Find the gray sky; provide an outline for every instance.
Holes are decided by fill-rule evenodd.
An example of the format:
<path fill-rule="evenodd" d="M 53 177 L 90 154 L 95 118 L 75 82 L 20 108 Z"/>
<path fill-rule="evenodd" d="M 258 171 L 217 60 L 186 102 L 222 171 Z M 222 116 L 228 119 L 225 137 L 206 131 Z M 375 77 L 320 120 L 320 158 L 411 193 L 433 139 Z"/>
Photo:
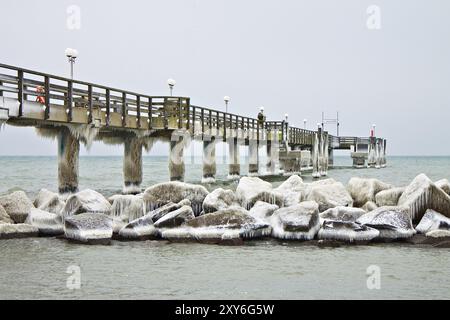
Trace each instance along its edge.
<path fill-rule="evenodd" d="M 265 106 L 268 119 L 280 119 L 289 112 L 291 125 L 303 126 L 303 119 L 307 117 L 309 128 L 315 127 L 324 110 L 329 117 L 340 111 L 342 135 L 368 135 L 372 123 L 377 123 L 377 135 L 388 138 L 388 153 L 392 155 L 450 155 L 450 145 L 447 141 L 450 97 L 450 40 L 449 0 L 387 0 L 368 1 L 362 0 L 280 0 L 164 0 L 141 1 L 82 0 L 60 1 L 2 0 L 0 26 L 2 32 L 0 62 L 59 75 L 68 75 L 69 67 L 63 52 L 67 46 L 78 49 L 80 56 L 75 67 L 75 78 L 92 82 L 154 95 L 168 94 L 166 80 L 171 77 L 178 81 L 173 94 L 191 96 L 193 104 L 223 108 L 223 95 L 231 96 L 230 110 L 246 115 L 256 115 L 259 106 Z M 37 137 L 33 129 L 7 126 L 0 134 L 0 155 L 56 155 L 56 142 Z M 69 15 L 66 11 L 69 5 L 77 5 L 81 10 L 81 29 L 69 30 L 66 25 Z M 378 5 L 381 11 L 381 29 L 371 30 L 366 26 L 370 15 L 366 11 L 370 5 Z M 95 143 L 89 155 L 122 154 L 122 149 Z M 165 154 L 168 146 L 157 145 L 150 154 Z M 89 154 L 83 147 L 82 154 Z"/>

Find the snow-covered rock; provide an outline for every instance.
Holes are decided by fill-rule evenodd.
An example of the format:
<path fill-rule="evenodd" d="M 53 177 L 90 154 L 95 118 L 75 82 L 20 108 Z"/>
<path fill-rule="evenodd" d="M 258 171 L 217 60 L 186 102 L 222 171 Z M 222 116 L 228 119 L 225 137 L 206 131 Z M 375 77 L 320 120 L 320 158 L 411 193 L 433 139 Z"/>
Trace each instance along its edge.
<path fill-rule="evenodd" d="M 378 192 L 385 190 L 390 189 L 392 186 L 381 181 L 377 179 L 370 179 L 366 178 L 352 177 L 348 183 L 347 188 L 354 202 L 353 203 L 355 207 L 361 207 L 369 201 L 375 202 L 375 197 Z"/>
<path fill-rule="evenodd" d="M 254 206 L 250 209 L 249 214 L 254 217 L 258 219 L 266 220 L 266 219 L 271 217 L 274 212 L 279 208 L 278 206 L 274 204 L 270 204 L 262 201 L 257 201 Z"/>
<path fill-rule="evenodd" d="M 143 197 L 147 211 L 150 211 L 167 204 L 170 202 L 176 203 L 186 199 L 190 201 L 195 215 L 199 215 L 202 210 L 202 204 L 206 197 L 209 193 L 204 186 L 191 184 L 177 181 L 171 181 L 173 182 L 160 183 L 146 189 Z"/>
<path fill-rule="evenodd" d="M 190 200 L 186 199 L 185 199 L 177 203 L 169 203 L 150 212 L 146 215 L 149 215 L 154 223 L 156 222 L 167 214 L 171 212 L 179 209 L 184 206 L 191 206 L 191 204 Z"/>
<path fill-rule="evenodd" d="M 113 234 L 113 221 L 111 217 L 103 214 L 95 213 L 83 213 L 65 218 L 65 237 L 70 240 L 83 243 L 92 244 L 106 244 L 110 242 Z"/>
<path fill-rule="evenodd" d="M 334 207 L 336 208 L 331 208 L 319 214 L 320 217 L 322 221 L 335 221 L 350 222 L 354 222 L 360 217 L 366 213 L 367 212 L 360 208 L 346 207 Z"/>
<path fill-rule="evenodd" d="M 142 195 L 114 195 L 108 199 L 111 204 L 111 216 L 125 222 L 133 221 L 145 215 L 146 214 L 146 210 Z"/>
<path fill-rule="evenodd" d="M 83 213 L 101 213 L 109 215 L 111 210 L 111 205 L 107 199 L 102 195 L 94 190 L 86 189 L 68 197 L 64 208 L 62 212 L 64 217 L 71 216 Z"/>
<path fill-rule="evenodd" d="M 377 204 L 372 201 L 369 201 L 367 202 L 360 208 L 367 212 L 373 211 L 374 210 L 378 208 Z"/>
<path fill-rule="evenodd" d="M 0 239 L 26 238 L 27 237 L 37 237 L 39 234 L 39 229 L 35 226 L 34 226 L 27 224 L 17 224 L 1 223 L 0 226 Z"/>
<path fill-rule="evenodd" d="M 308 187 L 309 191 L 307 195 L 306 200 L 311 201 L 315 201 L 319 206 L 319 213 L 335 207 L 342 206 L 353 207 L 353 200 L 352 198 L 342 183 L 338 182 L 333 183 L 327 183 L 312 185 L 312 184 Z"/>
<path fill-rule="evenodd" d="M 16 191 L 14 192 L 0 197 L 0 205 L 4 208 L 6 212 L 12 220 L 16 223 L 23 223 L 26 219 L 32 208 L 34 207 L 31 201 L 23 191 Z"/>
<path fill-rule="evenodd" d="M 322 240 L 336 240 L 349 242 L 360 241 L 369 241 L 379 236 L 380 232 L 373 228 L 363 225 L 358 224 L 354 222 L 346 221 L 325 221 L 322 226 L 318 233 L 318 238 Z"/>
<path fill-rule="evenodd" d="M 282 195 L 284 199 L 284 203 L 283 206 L 290 206 L 295 205 L 303 201 L 306 186 L 303 182 L 302 178 L 297 175 L 292 175 L 278 187 L 274 189 L 275 192 Z"/>
<path fill-rule="evenodd" d="M 444 192 L 441 188 L 439 188 L 424 174 L 419 174 L 406 188 L 398 202 L 398 206 L 407 208 L 411 218 L 414 221 L 419 221 L 425 213 L 427 209 L 432 209 L 450 218 L 450 196 Z"/>
<path fill-rule="evenodd" d="M 273 237 L 281 239 L 304 240 L 312 240 L 320 228 L 318 204 L 313 201 L 306 201 L 294 206 L 281 208 L 274 212 L 271 219 L 272 233 Z"/>
<path fill-rule="evenodd" d="M 225 209 L 231 206 L 235 206 L 239 205 L 239 201 L 235 193 L 231 190 L 226 190 L 219 188 L 213 191 L 206 196 L 203 202 L 203 213 L 209 213 L 224 209 Z"/>
<path fill-rule="evenodd" d="M 10 223 L 10 224 L 14 223 L 14 222 L 7 213 L 5 209 L 0 204 L 0 223 Z"/>
<path fill-rule="evenodd" d="M 416 231 L 420 233 L 425 234 L 431 231 L 440 230 L 450 230 L 450 218 L 446 217 L 432 209 L 428 209 L 420 221 L 420 222 L 416 227 Z"/>
<path fill-rule="evenodd" d="M 398 207 L 381 207 L 360 217 L 356 222 L 376 229 L 380 231 L 380 235 L 376 239 L 385 240 L 404 239 L 412 237 L 416 232 L 413 227 L 411 219 L 406 209 Z"/>
<path fill-rule="evenodd" d="M 65 203 L 59 195 L 59 194 L 50 191 L 46 189 L 41 189 L 38 194 L 33 203 L 35 207 L 41 210 L 56 214 L 60 214 L 62 211 L 65 205 Z"/>
<path fill-rule="evenodd" d="M 52 236 L 59 235 L 64 233 L 64 227 L 61 215 L 44 211 L 36 208 L 32 208 L 25 222 L 26 223 L 34 226 L 39 229 L 39 234 L 45 236 Z"/>
<path fill-rule="evenodd" d="M 161 218 L 157 220 L 154 224 L 156 228 L 174 228 L 186 223 L 186 222 L 195 218 L 192 208 L 189 206 L 182 206 L 182 207 L 169 213 L 168 213 Z"/>
<path fill-rule="evenodd" d="M 448 179 L 442 179 L 435 182 L 435 185 L 440 188 L 446 193 L 450 195 L 450 181 L 449 183 Z"/>
<path fill-rule="evenodd" d="M 426 237 L 435 238 L 445 238 L 450 239 L 450 230 L 433 230 L 426 233 Z"/>
<path fill-rule="evenodd" d="M 405 187 L 395 187 L 397 188 L 393 188 L 381 191 L 380 192 L 376 194 L 375 199 L 376 204 L 380 207 L 383 206 L 397 206 L 398 202 L 399 199 L 405 190 Z"/>
<path fill-rule="evenodd" d="M 155 239 L 159 238 L 159 230 L 155 227 L 153 223 L 152 216 L 149 214 L 130 222 L 119 231 L 119 238 L 126 240 L 142 240 Z"/>
<path fill-rule="evenodd" d="M 257 177 L 242 177 L 236 189 L 236 194 L 240 201 L 242 206 L 248 210 L 250 210 L 257 201 L 263 201 L 269 203 L 278 205 L 279 207 L 283 206 L 284 200 L 283 195 L 279 193 L 274 191 L 271 184 Z"/>

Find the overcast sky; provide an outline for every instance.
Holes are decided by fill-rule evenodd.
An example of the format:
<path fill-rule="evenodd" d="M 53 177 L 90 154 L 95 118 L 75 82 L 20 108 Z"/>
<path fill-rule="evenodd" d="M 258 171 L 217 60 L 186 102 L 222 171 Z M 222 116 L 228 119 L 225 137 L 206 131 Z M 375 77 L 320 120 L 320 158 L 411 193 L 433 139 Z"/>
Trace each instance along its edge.
<path fill-rule="evenodd" d="M 303 126 L 303 119 L 307 117 L 309 128 L 315 127 L 324 110 L 329 118 L 339 111 L 342 135 L 368 135 L 372 123 L 377 123 L 377 135 L 388 138 L 388 153 L 392 155 L 450 155 L 448 137 L 450 113 L 450 21 L 449 16 L 450 2 L 446 0 L 379 0 L 375 1 L 355 0 L 280 0 L 164 0 L 141 1 L 82 0 L 62 1 L 1 0 L 2 16 L 0 20 L 1 39 L 0 62 L 59 75 L 68 75 L 70 69 L 63 53 L 66 47 L 77 48 L 80 55 L 75 67 L 75 78 L 153 95 L 168 95 L 167 78 L 174 78 L 177 82 L 174 94 L 190 96 L 193 104 L 223 108 L 223 96 L 231 96 L 230 110 L 245 115 L 256 115 L 259 106 L 265 106 L 268 119 L 280 119 L 289 112 L 291 125 Z M 16 128 L 7 126 L 0 134 L 0 155 L 57 155 L 55 142 L 38 138 L 32 128 Z M 83 148 L 82 155 L 123 154 L 120 147 L 105 146 L 97 141 L 89 153 Z M 66 11 L 73 4 L 81 9 L 80 29 L 70 30 L 66 20 L 73 16 Z M 158 144 L 150 154 L 165 154 L 168 147 Z M 380 21 L 374 11 L 366 12 L 372 4 L 380 8 Z M 326 128 L 334 134 L 335 126 Z"/>

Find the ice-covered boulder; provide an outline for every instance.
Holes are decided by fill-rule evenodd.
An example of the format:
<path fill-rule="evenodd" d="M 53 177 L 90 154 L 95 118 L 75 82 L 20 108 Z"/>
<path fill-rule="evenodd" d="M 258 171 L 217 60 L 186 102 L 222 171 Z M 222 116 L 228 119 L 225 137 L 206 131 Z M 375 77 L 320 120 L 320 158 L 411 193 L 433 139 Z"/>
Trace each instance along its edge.
<path fill-rule="evenodd" d="M 100 213 L 83 213 L 65 218 L 65 237 L 69 240 L 89 244 L 109 244 L 113 234 L 113 221 L 111 217 Z"/>
<path fill-rule="evenodd" d="M 414 179 L 409 186 L 408 185 L 400 198 L 399 197 L 398 206 L 407 208 L 411 218 L 414 221 L 419 221 L 425 213 L 427 209 L 432 209 L 450 218 L 450 196 L 444 192 L 441 188 L 438 188 L 425 174 L 421 174 L 414 178 Z"/>
<path fill-rule="evenodd" d="M 226 190 L 219 188 L 213 191 L 206 196 L 203 202 L 203 212 L 208 213 L 215 212 L 219 210 L 225 209 L 231 206 L 235 206 L 239 205 L 239 201 L 235 193 L 231 190 Z"/>
<path fill-rule="evenodd" d="M 46 189 L 41 189 L 38 194 L 33 203 L 35 207 L 41 210 L 56 214 L 60 214 L 62 211 L 65 205 L 65 203 L 59 195 L 59 194 L 50 191 Z"/>
<path fill-rule="evenodd" d="M 35 226 L 39 229 L 39 234 L 45 236 L 52 236 L 59 235 L 64 233 L 64 227 L 61 215 L 44 211 L 36 208 L 32 208 L 25 222 L 26 223 Z"/>
<path fill-rule="evenodd" d="M 14 222 L 7 213 L 5 209 L 0 204 L 0 223 L 14 223 Z"/>
<path fill-rule="evenodd" d="M 0 197 L 0 205 L 4 208 L 6 212 L 12 220 L 16 223 L 23 223 L 26 219 L 32 208 L 34 207 L 31 201 L 23 191 L 16 191 L 14 192 Z"/>
<path fill-rule="evenodd" d="M 171 181 L 173 182 L 160 183 L 146 189 L 143 198 L 148 212 L 162 206 L 170 202 L 177 203 L 185 199 L 189 200 L 195 215 L 199 215 L 202 210 L 202 205 L 204 200 L 209 193 L 204 186 L 191 184 L 177 181 Z"/>
<path fill-rule="evenodd" d="M 364 211 L 369 212 L 374 210 L 378 208 L 377 204 L 372 201 L 369 201 L 360 208 L 364 210 Z"/>
<path fill-rule="evenodd" d="M 380 231 L 380 235 L 376 239 L 385 240 L 405 239 L 412 237 L 416 232 L 413 227 L 411 219 L 406 209 L 398 207 L 381 207 L 360 217 L 356 222 L 376 229 Z"/>
<path fill-rule="evenodd" d="M 342 206 L 353 207 L 353 200 L 352 198 L 342 183 L 338 182 L 333 183 L 328 183 L 313 185 L 309 187 L 309 191 L 306 200 L 311 201 L 315 201 L 319 206 L 319 212 L 323 212 L 331 208 Z"/>
<path fill-rule="evenodd" d="M 271 219 L 272 233 L 273 237 L 281 239 L 304 240 L 312 240 L 320 228 L 318 204 L 313 201 L 306 201 L 294 206 L 281 208 L 274 212 Z"/>
<path fill-rule="evenodd" d="M 302 178 L 297 175 L 292 175 L 278 187 L 273 190 L 277 193 L 283 195 L 284 201 L 283 205 L 287 207 L 290 206 L 295 205 L 303 201 L 306 186 L 303 182 Z"/>
<path fill-rule="evenodd" d="M 405 187 L 395 187 L 397 188 L 393 188 L 381 191 L 380 192 L 376 194 L 375 199 L 376 204 L 380 207 L 385 206 L 397 206 L 399 199 L 405 190 Z"/>
<path fill-rule="evenodd" d="M 369 201 L 374 202 L 376 194 L 381 191 L 386 190 L 391 188 L 392 186 L 381 181 L 377 179 L 370 179 L 366 178 L 352 177 L 348 183 L 347 188 L 353 200 L 353 205 L 356 207 L 361 207 Z"/>
<path fill-rule="evenodd" d="M 186 222 L 195 218 L 195 216 L 191 207 L 186 205 L 165 215 L 161 218 L 157 220 L 154 224 L 156 228 L 174 228 L 186 223 Z"/>
<path fill-rule="evenodd" d="M 250 210 L 257 201 L 263 201 L 269 203 L 278 205 L 279 207 L 283 206 L 284 200 L 283 195 L 279 193 L 274 191 L 271 184 L 257 177 L 242 177 L 236 189 L 236 194 L 240 201 L 242 206 L 248 210 Z"/>
<path fill-rule="evenodd" d="M 35 226 L 34 226 L 27 224 L 17 224 L 1 223 L 0 226 L 0 239 L 26 238 L 29 237 L 37 237 L 39 234 L 39 229 Z"/>
<path fill-rule="evenodd" d="M 448 179 L 442 179 L 435 182 L 435 185 L 440 188 L 446 193 L 450 195 L 450 181 L 449 183 Z"/>
<path fill-rule="evenodd" d="M 251 209 L 250 208 L 249 214 L 254 217 L 258 219 L 266 220 L 266 219 L 271 217 L 274 212 L 279 208 L 278 206 L 274 204 L 270 204 L 262 201 L 257 201 Z"/>
<path fill-rule="evenodd" d="M 445 238 L 449 240 L 450 240 L 450 230 L 433 230 L 426 233 L 426 237 L 433 238 L 438 238 L 440 239 Z"/>
<path fill-rule="evenodd" d="M 169 203 L 150 212 L 146 215 L 149 215 L 154 223 L 156 222 L 167 214 L 171 212 L 179 209 L 184 206 L 191 206 L 191 204 L 190 200 L 186 199 L 185 199 L 177 203 Z"/>
<path fill-rule="evenodd" d="M 125 222 L 133 221 L 145 215 L 146 214 L 146 210 L 142 195 L 114 195 L 108 199 L 111 204 L 111 216 Z"/>
<path fill-rule="evenodd" d="M 109 215 L 111 210 L 111 205 L 107 199 L 102 195 L 94 190 L 86 189 L 68 197 L 64 208 L 62 212 L 65 217 L 79 214 L 84 213 L 101 213 Z"/>
<path fill-rule="evenodd" d="M 151 214 L 148 214 L 133 221 L 132 221 L 122 228 L 119 232 L 119 238 L 125 240 L 141 240 L 158 239 L 160 235 L 159 236 L 159 231 L 154 225 Z"/>
<path fill-rule="evenodd" d="M 318 238 L 322 240 L 334 240 L 350 242 L 359 241 L 369 241 L 379 236 L 380 232 L 373 228 L 353 222 L 349 221 L 325 221 L 322 226 L 318 233 Z"/>
<path fill-rule="evenodd" d="M 420 222 L 416 227 L 416 231 L 420 233 L 425 234 L 431 231 L 438 230 L 450 230 L 450 218 L 446 217 L 432 209 L 428 209 L 420 221 Z"/>
<path fill-rule="evenodd" d="M 331 208 L 319 214 L 321 220 L 324 221 L 335 221 L 350 222 L 354 222 L 360 217 L 366 213 L 367 212 L 360 208 L 346 207 L 334 207 L 336 208 Z"/>

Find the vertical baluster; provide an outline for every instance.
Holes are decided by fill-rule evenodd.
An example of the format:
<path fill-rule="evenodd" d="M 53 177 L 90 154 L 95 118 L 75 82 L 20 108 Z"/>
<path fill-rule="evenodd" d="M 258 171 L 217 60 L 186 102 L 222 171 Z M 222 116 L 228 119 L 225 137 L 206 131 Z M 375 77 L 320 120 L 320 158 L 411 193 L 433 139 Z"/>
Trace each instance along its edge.
<path fill-rule="evenodd" d="M 194 136 L 195 134 L 195 130 L 196 114 L 196 108 L 194 105 L 192 108 L 192 132 Z"/>
<path fill-rule="evenodd" d="M 186 98 L 186 106 L 185 113 L 187 121 L 186 125 L 186 129 L 189 130 L 190 128 L 190 98 Z M 194 117 L 193 120 L 194 122 Z"/>
<path fill-rule="evenodd" d="M 106 125 L 109 126 L 110 124 L 110 89 L 106 89 Z"/>
<path fill-rule="evenodd" d="M 3 96 L 3 89 L 2 91 L 0 87 L 0 98 L 1 97 Z M 0 82 L 0 86 L 1 88 L 3 86 L 3 82 L 1 80 Z"/>
<path fill-rule="evenodd" d="M 148 129 L 151 130 L 152 128 L 152 107 L 153 101 L 151 97 L 149 97 L 148 100 Z"/>
<path fill-rule="evenodd" d="M 121 112 L 122 116 L 122 127 L 126 127 L 127 121 L 127 103 L 126 98 L 127 100 L 127 95 L 124 91 L 122 94 L 122 108 Z"/>
<path fill-rule="evenodd" d="M 223 128 L 223 141 L 226 141 L 227 132 L 227 128 L 226 113 L 223 113 L 223 123 L 224 121 Z"/>
<path fill-rule="evenodd" d="M 204 110 L 205 109 L 201 108 L 201 126 L 202 134 L 202 138 L 203 140 L 205 129 L 204 114 Z"/>
<path fill-rule="evenodd" d="M 68 82 L 67 93 L 67 121 L 70 122 L 72 121 L 72 117 L 73 93 L 73 83 L 70 79 Z"/>
<path fill-rule="evenodd" d="M 93 114 L 92 116 L 93 108 L 93 90 L 92 85 L 88 85 L 88 122 L 89 124 L 93 123 Z"/>
<path fill-rule="evenodd" d="M 24 75 L 22 70 L 19 70 L 18 73 L 18 96 L 19 108 L 18 115 L 19 117 L 23 116 L 23 110 L 24 96 L 23 89 L 24 91 L 24 86 L 23 81 Z"/>
<path fill-rule="evenodd" d="M 137 128 L 141 128 L 141 123 L 140 118 L 141 118 L 140 114 L 141 110 L 140 111 L 141 105 L 141 98 L 138 94 L 136 97 L 137 116 Z"/>
<path fill-rule="evenodd" d="M 45 76 L 44 85 L 45 99 L 45 103 L 44 120 L 45 120 L 49 119 L 50 115 L 50 80 L 48 76 Z"/>
<path fill-rule="evenodd" d="M 164 122 L 164 128 L 168 129 L 168 124 L 167 109 L 167 105 L 168 99 L 166 98 L 164 98 L 163 114 Z"/>

